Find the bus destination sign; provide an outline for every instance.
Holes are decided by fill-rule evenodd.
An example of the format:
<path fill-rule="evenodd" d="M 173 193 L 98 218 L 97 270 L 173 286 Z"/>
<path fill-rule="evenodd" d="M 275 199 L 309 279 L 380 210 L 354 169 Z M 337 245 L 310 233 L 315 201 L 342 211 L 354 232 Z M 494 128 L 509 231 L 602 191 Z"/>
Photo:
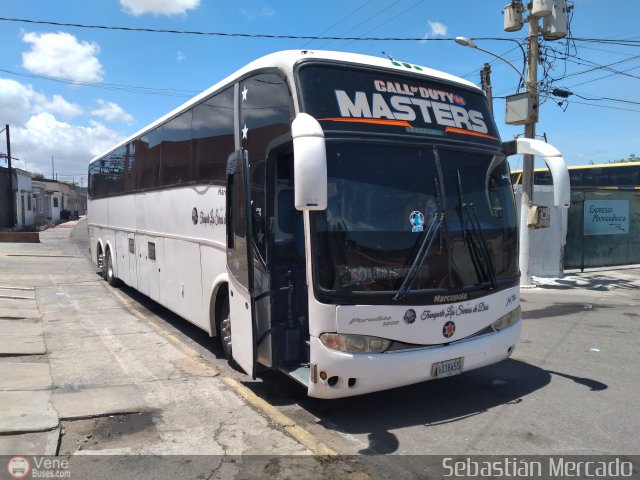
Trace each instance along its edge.
<path fill-rule="evenodd" d="M 489 143 L 499 142 L 499 136 L 483 95 L 470 89 L 463 89 L 429 78 L 412 80 L 401 77 L 389 78 L 379 72 L 354 70 L 347 72 L 327 67 L 314 65 L 300 69 L 299 77 L 303 85 L 305 111 L 321 121 L 325 130 L 337 130 L 382 132 L 444 137 L 451 139 Z"/>

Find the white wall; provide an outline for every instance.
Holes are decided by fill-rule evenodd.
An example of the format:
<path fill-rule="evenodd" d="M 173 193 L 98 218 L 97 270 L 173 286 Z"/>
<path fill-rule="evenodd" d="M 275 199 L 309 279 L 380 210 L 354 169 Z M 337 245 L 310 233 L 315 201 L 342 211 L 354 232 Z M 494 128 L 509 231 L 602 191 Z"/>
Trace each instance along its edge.
<path fill-rule="evenodd" d="M 550 217 L 550 228 L 529 229 L 530 237 L 530 274 L 533 276 L 558 278 L 563 276 L 563 260 L 567 231 L 567 209 L 561 209 L 553 206 L 553 186 L 534 186 L 533 204 L 549 207 Z M 521 194 L 521 186 L 517 186 L 516 191 L 516 204 L 519 205 Z"/>
<path fill-rule="evenodd" d="M 17 227 L 30 226 L 34 224 L 34 211 L 35 207 L 32 196 L 32 185 L 31 176 L 29 173 L 19 170 L 15 170 L 15 180 L 14 189 L 16 190 L 15 199 L 15 204 L 17 223 Z M 31 196 L 31 209 L 29 209 L 29 199 Z M 22 212 L 24 202 L 24 222 Z"/>
<path fill-rule="evenodd" d="M 51 192 L 51 216 L 52 220 L 56 221 L 60 221 L 60 215 L 62 198 L 62 194 L 59 192 Z M 55 205 L 55 199 L 57 199 L 57 208 Z"/>

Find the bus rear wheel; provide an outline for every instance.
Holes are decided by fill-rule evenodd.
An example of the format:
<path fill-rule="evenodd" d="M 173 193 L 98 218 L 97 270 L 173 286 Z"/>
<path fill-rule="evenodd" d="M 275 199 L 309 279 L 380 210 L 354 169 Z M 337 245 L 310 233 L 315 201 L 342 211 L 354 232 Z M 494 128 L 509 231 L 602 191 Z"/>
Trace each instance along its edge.
<path fill-rule="evenodd" d="M 229 302 L 228 298 L 226 298 L 221 308 L 220 335 L 221 344 L 226 357 L 230 364 L 233 362 L 232 351 L 231 325 L 230 316 L 230 311 Z"/>
<path fill-rule="evenodd" d="M 107 281 L 110 286 L 117 286 L 119 283 L 118 279 L 115 276 L 113 268 L 113 263 L 110 250 L 107 250 L 105 257 L 103 269 L 103 278 Z"/>

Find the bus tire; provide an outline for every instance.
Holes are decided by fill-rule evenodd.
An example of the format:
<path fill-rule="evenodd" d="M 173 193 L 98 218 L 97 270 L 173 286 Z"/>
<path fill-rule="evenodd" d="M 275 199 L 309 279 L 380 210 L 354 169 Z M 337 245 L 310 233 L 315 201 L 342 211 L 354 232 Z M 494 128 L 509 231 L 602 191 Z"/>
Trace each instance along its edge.
<path fill-rule="evenodd" d="M 229 298 L 228 297 L 224 299 L 220 312 L 220 339 L 223 351 L 230 364 L 233 360 L 232 353 L 231 322 L 230 315 Z"/>
<path fill-rule="evenodd" d="M 119 282 L 117 278 L 114 273 L 113 266 L 113 262 L 111 254 L 110 249 L 107 249 L 105 257 L 104 265 L 103 278 L 107 281 L 110 286 L 114 287 L 118 286 Z"/>
<path fill-rule="evenodd" d="M 225 296 L 224 300 L 220 309 L 220 314 L 219 333 L 221 345 L 229 366 L 235 370 L 243 371 L 236 361 L 234 359 L 232 353 L 232 337 L 231 332 L 230 309 L 228 296 Z"/>

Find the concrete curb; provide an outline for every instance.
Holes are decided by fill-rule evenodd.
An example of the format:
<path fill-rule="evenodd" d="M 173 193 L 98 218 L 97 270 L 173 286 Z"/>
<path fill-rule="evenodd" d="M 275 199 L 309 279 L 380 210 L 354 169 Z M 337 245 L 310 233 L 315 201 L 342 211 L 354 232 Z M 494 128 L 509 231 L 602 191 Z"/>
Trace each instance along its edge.
<path fill-rule="evenodd" d="M 281 427 L 288 434 L 297 441 L 310 450 L 316 455 L 338 455 L 337 452 L 322 442 L 315 439 L 313 435 L 297 424 L 290 418 L 279 411 L 263 399 L 259 397 L 249 389 L 241 384 L 236 380 L 229 377 L 222 377 L 223 380 L 251 405 L 269 418 L 272 422 Z"/>

